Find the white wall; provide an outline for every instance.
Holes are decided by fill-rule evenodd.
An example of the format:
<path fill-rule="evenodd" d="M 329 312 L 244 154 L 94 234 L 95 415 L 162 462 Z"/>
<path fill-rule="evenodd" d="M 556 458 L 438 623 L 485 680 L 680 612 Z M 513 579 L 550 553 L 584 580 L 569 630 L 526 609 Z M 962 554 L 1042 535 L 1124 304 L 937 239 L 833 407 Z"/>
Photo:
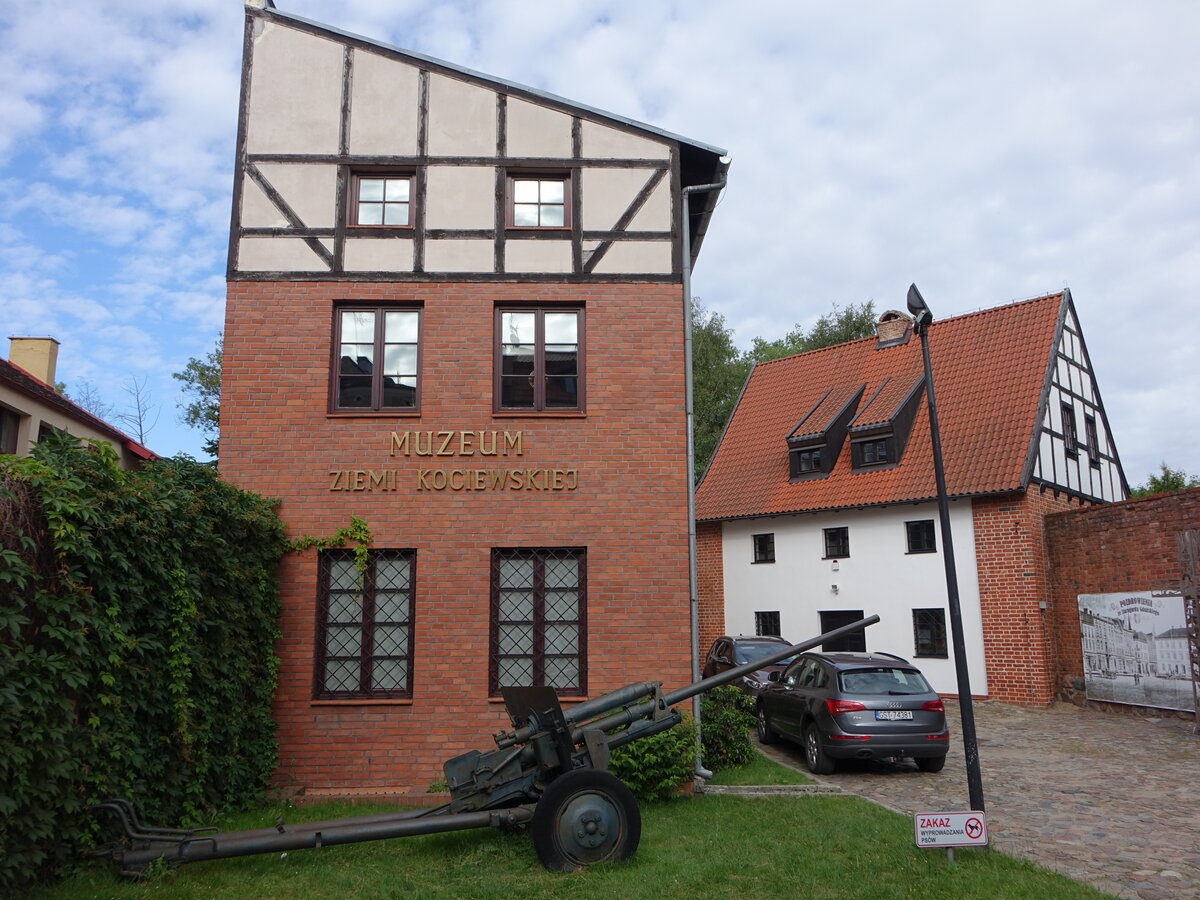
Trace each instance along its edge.
<path fill-rule="evenodd" d="M 782 636 L 797 642 L 820 634 L 820 610 L 863 610 L 865 616 L 879 614 L 881 622 L 866 628 L 866 648 L 898 654 L 919 666 L 939 693 L 957 693 L 952 646 L 948 658 L 914 657 L 913 608 L 941 608 L 946 610 L 947 644 L 951 643 L 942 542 L 936 504 L 926 503 L 857 511 L 841 511 L 725 522 L 723 528 L 724 584 L 726 628 L 730 634 L 754 634 L 754 612 L 779 610 Z M 972 694 L 987 693 L 972 515 L 969 501 L 951 502 L 951 522 Z M 907 554 L 906 521 L 934 519 L 937 532 L 937 553 Z M 847 526 L 850 556 L 836 562 L 824 558 L 824 528 Z M 753 563 L 752 534 L 774 533 L 775 563 Z"/>

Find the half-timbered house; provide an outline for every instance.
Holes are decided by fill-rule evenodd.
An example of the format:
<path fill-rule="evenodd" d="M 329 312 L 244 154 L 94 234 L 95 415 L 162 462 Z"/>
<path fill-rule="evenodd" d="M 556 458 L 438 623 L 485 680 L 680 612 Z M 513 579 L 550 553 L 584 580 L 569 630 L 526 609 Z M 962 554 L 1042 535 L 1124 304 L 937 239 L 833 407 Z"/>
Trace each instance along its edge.
<path fill-rule="evenodd" d="M 891 310 L 879 318 L 877 336 L 756 365 L 697 492 L 702 639 L 729 633 L 814 635 L 870 614 L 880 614 L 881 622 L 829 649 L 879 649 L 915 659 L 942 692 L 954 693 L 955 680 L 921 351 L 907 315 Z M 1048 703 L 1055 690 L 1054 634 L 1046 609 L 1049 587 L 1041 519 L 1049 511 L 1126 499 L 1128 491 L 1070 291 L 935 322 L 929 334 L 972 692 L 1011 702 Z"/>
<path fill-rule="evenodd" d="M 249 0 L 228 268 L 219 470 L 237 485 L 277 498 L 291 538 L 327 539 L 359 517 L 371 532 L 365 573 L 348 547 L 290 553 L 283 565 L 278 711 L 281 784 L 315 793 L 420 788 L 439 777 L 442 759 L 481 746 L 507 722 L 499 691 L 506 685 L 549 684 L 569 703 L 638 679 L 684 683 L 691 674 L 683 279 L 702 242 L 717 191 L 691 192 L 691 215 L 683 217 L 685 188 L 722 184 L 728 162 L 721 150 L 545 93 L 296 17 L 263 0 Z"/>

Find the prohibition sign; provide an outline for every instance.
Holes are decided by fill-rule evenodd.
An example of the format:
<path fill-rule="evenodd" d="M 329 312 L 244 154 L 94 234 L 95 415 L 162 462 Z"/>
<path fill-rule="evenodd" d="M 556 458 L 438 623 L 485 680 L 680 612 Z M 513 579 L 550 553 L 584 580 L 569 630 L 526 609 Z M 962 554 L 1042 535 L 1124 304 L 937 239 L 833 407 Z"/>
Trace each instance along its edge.
<path fill-rule="evenodd" d="M 983 825 L 981 821 L 975 817 L 968 818 L 963 827 L 967 837 L 973 840 L 977 840 L 981 835 L 983 831 Z"/>

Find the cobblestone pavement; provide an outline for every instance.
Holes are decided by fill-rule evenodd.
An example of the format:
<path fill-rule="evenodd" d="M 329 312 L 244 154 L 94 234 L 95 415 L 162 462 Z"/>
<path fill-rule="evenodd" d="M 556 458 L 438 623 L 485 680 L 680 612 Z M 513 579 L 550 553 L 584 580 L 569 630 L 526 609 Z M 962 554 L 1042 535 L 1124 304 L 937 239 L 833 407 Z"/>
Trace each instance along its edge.
<path fill-rule="evenodd" d="M 1142 900 L 1200 898 L 1200 735 L 1191 734 L 1191 723 L 1113 715 L 1058 702 L 1048 708 L 1027 708 L 987 701 L 974 703 L 980 763 L 992 847 L 1061 873 L 1111 895 Z M 858 794 L 904 813 L 969 809 L 958 703 L 946 702 L 952 737 L 947 765 L 939 775 L 920 773 L 910 761 L 893 764 L 853 762 L 817 782 Z M 803 755 L 797 745 L 782 743 L 761 749 L 776 760 L 803 769 Z"/>

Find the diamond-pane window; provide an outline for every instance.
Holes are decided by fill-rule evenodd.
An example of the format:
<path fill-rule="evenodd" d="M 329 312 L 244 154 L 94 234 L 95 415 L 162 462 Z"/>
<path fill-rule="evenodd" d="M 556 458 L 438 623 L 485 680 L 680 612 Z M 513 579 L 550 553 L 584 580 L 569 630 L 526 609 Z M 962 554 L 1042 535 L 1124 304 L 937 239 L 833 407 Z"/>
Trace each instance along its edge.
<path fill-rule="evenodd" d="M 319 558 L 318 655 L 315 662 L 314 695 L 319 698 L 390 697 L 411 697 L 412 615 L 415 584 L 415 550 L 371 550 L 365 570 L 360 571 L 351 550 L 324 551 Z"/>
<path fill-rule="evenodd" d="M 566 696 L 586 694 L 586 552 L 583 548 L 521 549 L 493 549 L 492 573 L 490 690 L 494 696 L 505 686 L 551 686 Z"/>

